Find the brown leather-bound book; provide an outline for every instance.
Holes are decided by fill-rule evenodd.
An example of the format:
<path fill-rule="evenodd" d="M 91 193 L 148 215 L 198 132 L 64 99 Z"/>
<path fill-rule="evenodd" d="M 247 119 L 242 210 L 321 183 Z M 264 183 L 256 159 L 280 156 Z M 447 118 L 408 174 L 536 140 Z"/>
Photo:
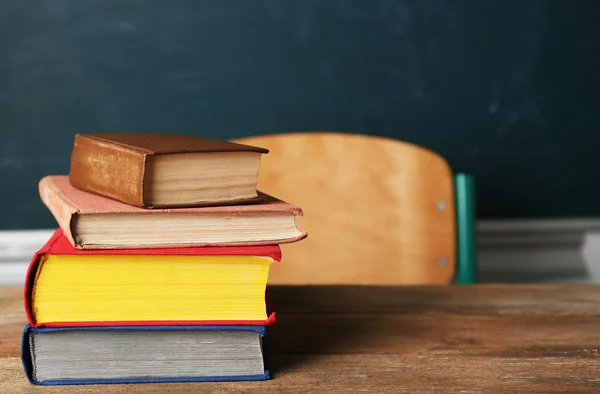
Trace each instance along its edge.
<path fill-rule="evenodd" d="M 297 229 L 294 217 L 302 215 L 302 210 L 298 207 L 265 194 L 258 193 L 263 197 L 261 201 L 255 204 L 185 208 L 155 209 L 144 209 L 75 188 L 70 184 L 67 176 L 46 176 L 39 182 L 39 190 L 42 201 L 47 206 L 74 247 L 82 249 L 176 248 L 181 247 L 263 245 L 273 245 L 298 241 L 306 237 L 306 233 Z"/>
<path fill-rule="evenodd" d="M 74 141 L 69 178 L 71 184 L 80 189 L 114 199 L 133 206 L 148 208 L 185 207 L 250 203 L 261 199 L 256 189 L 261 156 L 269 151 L 265 149 L 225 141 L 178 135 L 143 133 L 110 133 L 106 134 L 77 134 Z"/>

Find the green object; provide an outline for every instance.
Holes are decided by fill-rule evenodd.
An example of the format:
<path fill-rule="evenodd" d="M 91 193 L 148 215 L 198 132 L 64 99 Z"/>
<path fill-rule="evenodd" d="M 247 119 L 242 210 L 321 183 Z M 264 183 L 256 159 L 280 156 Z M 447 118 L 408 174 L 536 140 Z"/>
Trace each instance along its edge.
<path fill-rule="evenodd" d="M 473 176 L 465 174 L 456 174 L 454 178 L 456 211 L 457 256 L 457 261 L 456 272 L 454 282 L 458 284 L 469 284 L 477 282 L 478 278 L 477 249 L 476 208 L 475 189 Z"/>

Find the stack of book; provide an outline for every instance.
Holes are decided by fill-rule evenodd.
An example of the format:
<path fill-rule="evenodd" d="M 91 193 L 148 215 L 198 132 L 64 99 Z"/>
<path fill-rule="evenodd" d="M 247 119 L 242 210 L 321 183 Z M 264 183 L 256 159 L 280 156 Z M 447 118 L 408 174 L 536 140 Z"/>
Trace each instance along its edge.
<path fill-rule="evenodd" d="M 281 260 L 279 244 L 299 241 L 307 235 L 295 226 L 295 216 L 303 214 L 300 208 L 256 190 L 261 157 L 268 150 L 228 142 L 174 135 L 140 134 L 89 134 L 75 136 L 69 176 L 46 176 L 39 183 L 40 196 L 59 224 L 59 228 L 32 260 L 25 283 L 25 307 L 29 322 L 23 333 L 22 359 L 26 373 L 31 383 L 46 385 L 106 383 L 254 380 L 268 379 L 270 373 L 265 362 L 265 327 L 276 319 L 265 294 L 270 264 Z"/>

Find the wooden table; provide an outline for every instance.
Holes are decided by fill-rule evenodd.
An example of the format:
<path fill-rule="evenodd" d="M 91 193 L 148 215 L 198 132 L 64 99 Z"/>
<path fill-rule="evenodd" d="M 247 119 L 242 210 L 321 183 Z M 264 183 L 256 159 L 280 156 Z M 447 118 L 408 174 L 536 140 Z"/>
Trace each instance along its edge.
<path fill-rule="evenodd" d="M 269 290 L 278 312 L 278 322 L 270 331 L 273 380 L 258 382 L 46 387 L 31 386 L 24 377 L 19 359 L 20 334 L 25 322 L 21 299 L 21 290 L 17 288 L 0 288 L 0 393 L 138 393 L 221 392 L 302 392 L 345 391 L 459 393 L 497 392 L 501 393 L 600 392 L 600 286 L 512 286 L 479 285 L 466 287 L 371 288 L 367 287 L 274 287 Z"/>

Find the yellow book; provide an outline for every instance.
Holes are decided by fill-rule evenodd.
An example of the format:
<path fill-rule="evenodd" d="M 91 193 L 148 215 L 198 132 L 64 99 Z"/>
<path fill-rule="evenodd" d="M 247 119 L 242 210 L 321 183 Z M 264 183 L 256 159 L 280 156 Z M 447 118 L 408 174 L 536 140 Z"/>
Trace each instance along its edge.
<path fill-rule="evenodd" d="M 45 247 L 36 254 L 29 269 L 26 292 L 28 317 L 32 326 L 97 325 L 178 325 L 211 324 L 267 324 L 274 317 L 267 309 L 265 294 L 270 264 L 281 259 L 279 246 L 268 246 L 124 250 L 80 250 L 73 248 L 61 232 L 57 231 Z"/>

